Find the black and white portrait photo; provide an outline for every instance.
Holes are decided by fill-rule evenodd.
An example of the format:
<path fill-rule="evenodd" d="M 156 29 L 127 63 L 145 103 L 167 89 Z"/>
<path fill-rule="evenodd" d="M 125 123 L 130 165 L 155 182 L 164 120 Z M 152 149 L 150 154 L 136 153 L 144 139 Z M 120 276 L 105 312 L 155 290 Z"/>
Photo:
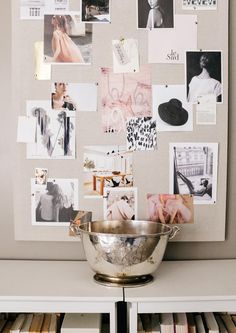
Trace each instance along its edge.
<path fill-rule="evenodd" d="M 84 22 L 99 23 L 110 23 L 110 0 L 82 0 L 81 3 L 82 21 Z"/>
<path fill-rule="evenodd" d="M 217 186 L 218 153 L 218 143 L 170 143 L 169 147 L 170 149 L 170 194 L 190 194 L 194 196 L 194 204 L 213 204 L 216 202 Z"/>
<path fill-rule="evenodd" d="M 194 104 L 197 103 L 198 96 L 209 95 L 215 94 L 216 98 L 216 102 L 223 102 L 222 67 L 222 60 L 221 51 L 187 51 L 186 54 L 186 83 L 187 101 Z"/>
<path fill-rule="evenodd" d="M 68 226 L 70 222 L 72 215 L 73 210 L 78 209 L 78 179 L 54 179 L 48 178 L 47 184 L 43 185 L 35 185 L 35 179 L 31 181 L 31 185 L 32 201 L 31 205 L 32 211 L 32 225 L 64 226 Z"/>
<path fill-rule="evenodd" d="M 137 10 L 138 28 L 144 29 L 163 28 L 174 28 L 174 4 L 173 0 L 137 0 Z"/>

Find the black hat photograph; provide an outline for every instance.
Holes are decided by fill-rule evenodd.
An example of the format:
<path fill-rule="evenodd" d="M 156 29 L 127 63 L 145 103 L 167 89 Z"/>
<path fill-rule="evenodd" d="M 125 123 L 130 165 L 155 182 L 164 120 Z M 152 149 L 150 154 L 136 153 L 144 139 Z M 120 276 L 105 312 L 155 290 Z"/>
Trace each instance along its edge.
<path fill-rule="evenodd" d="M 171 98 L 168 102 L 163 103 L 158 106 L 158 113 L 162 121 L 172 126 L 181 126 L 185 124 L 188 120 L 189 116 L 187 111 L 183 108 L 182 103 L 179 99 L 175 98 Z"/>

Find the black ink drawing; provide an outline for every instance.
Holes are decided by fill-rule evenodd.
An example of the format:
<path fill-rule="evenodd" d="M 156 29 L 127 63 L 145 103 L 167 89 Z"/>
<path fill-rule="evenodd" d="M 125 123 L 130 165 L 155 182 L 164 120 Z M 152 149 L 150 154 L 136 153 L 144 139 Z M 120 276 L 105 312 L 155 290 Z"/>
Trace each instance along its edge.
<path fill-rule="evenodd" d="M 150 117 L 144 117 L 140 118 L 134 117 L 129 119 L 126 125 L 127 131 L 127 149 L 132 151 L 139 150 L 152 150 L 156 149 L 157 144 L 156 121 L 155 121 Z"/>
<path fill-rule="evenodd" d="M 54 111 L 48 111 L 42 107 L 35 107 L 31 109 L 31 116 L 36 117 L 36 124 L 35 143 L 28 145 L 28 152 L 27 154 L 28 158 L 75 158 L 75 118 L 71 116 L 65 111 L 56 112 Z"/>

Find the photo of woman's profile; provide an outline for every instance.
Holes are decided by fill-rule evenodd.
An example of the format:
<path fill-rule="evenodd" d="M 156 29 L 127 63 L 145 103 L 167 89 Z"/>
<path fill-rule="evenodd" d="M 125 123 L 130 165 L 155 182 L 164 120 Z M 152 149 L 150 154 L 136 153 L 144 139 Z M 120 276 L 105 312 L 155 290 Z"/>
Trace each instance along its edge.
<path fill-rule="evenodd" d="M 138 0 L 138 28 L 145 28 L 149 29 L 158 28 L 173 28 L 174 26 L 174 17 L 173 8 L 174 10 L 173 0 Z"/>
<path fill-rule="evenodd" d="M 202 52 L 187 52 L 186 60 L 187 72 L 187 88 L 186 86 L 187 93 L 187 101 L 191 103 L 197 103 L 198 97 L 203 95 L 214 94 L 217 102 L 222 102 L 222 92 L 223 90 L 221 80 L 222 82 L 221 63 L 221 52 L 216 51 Z"/>
<path fill-rule="evenodd" d="M 54 82 L 55 93 L 54 91 L 51 95 L 51 101 L 52 109 L 56 109 L 58 110 L 63 109 L 67 109 L 70 111 L 75 111 L 76 109 L 76 105 L 75 103 L 68 94 L 68 89 L 67 91 L 68 84 L 63 82 L 56 82 L 55 84 Z"/>
<path fill-rule="evenodd" d="M 85 24 L 80 22 L 79 15 L 45 15 L 44 20 L 44 54 L 45 62 L 58 63 L 77 63 L 82 64 L 87 63 L 91 63 L 91 52 L 92 34 L 90 30 L 89 32 L 85 29 L 93 29 L 90 27 L 88 28 Z"/>

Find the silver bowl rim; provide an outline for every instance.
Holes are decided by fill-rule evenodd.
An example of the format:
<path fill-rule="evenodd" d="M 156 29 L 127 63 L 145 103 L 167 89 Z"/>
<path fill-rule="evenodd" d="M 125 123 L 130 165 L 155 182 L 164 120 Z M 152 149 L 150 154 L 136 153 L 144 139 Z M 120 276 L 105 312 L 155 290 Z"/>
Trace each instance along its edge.
<path fill-rule="evenodd" d="M 132 234 L 134 233 L 128 234 L 129 233 L 124 234 L 106 233 L 90 231 L 82 229 L 81 228 L 82 225 L 87 225 L 94 222 L 104 222 L 107 220 L 96 220 L 94 221 L 81 223 L 78 227 L 80 233 L 84 233 L 87 234 L 102 237 L 100 236 L 119 237 L 133 238 L 146 237 L 151 237 L 153 238 L 166 235 L 170 235 L 174 227 L 164 224 L 157 222 L 150 221 L 146 220 L 131 220 L 117 221 L 120 222 L 134 222 L 134 221 L 138 223 L 144 222 L 152 224 L 157 224 L 165 227 L 168 228 L 168 231 L 164 232 L 153 233 L 149 234 L 150 233 L 138 234 Z"/>

